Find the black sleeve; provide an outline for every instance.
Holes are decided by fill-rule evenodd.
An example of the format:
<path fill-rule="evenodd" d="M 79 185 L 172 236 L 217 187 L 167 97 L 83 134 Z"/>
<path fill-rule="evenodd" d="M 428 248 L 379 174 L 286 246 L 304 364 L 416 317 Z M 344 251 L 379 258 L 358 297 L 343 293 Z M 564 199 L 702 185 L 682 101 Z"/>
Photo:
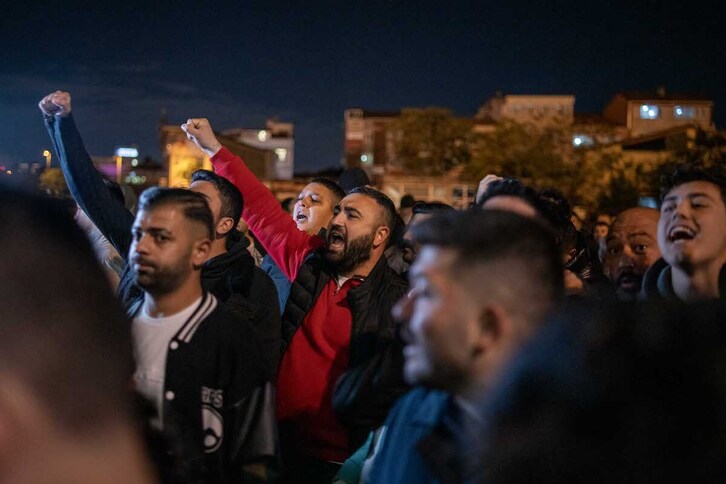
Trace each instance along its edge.
<path fill-rule="evenodd" d="M 62 171 L 70 191 L 76 202 L 103 234 L 113 245 L 121 256 L 126 260 L 131 242 L 131 228 L 134 218 L 133 214 L 125 208 L 124 204 L 113 196 L 109 187 L 104 184 L 102 176 L 95 168 L 85 148 L 72 116 L 64 117 L 54 116 L 45 118 L 46 125 L 60 161 Z"/>
<path fill-rule="evenodd" d="M 376 351 L 370 359 L 346 371 L 337 382 L 333 394 L 333 407 L 337 415 L 350 431 L 352 447 L 359 447 L 365 440 L 369 432 L 382 425 L 390 409 L 399 397 L 410 389 L 405 383 L 403 377 L 403 342 L 398 336 L 378 342 Z"/>

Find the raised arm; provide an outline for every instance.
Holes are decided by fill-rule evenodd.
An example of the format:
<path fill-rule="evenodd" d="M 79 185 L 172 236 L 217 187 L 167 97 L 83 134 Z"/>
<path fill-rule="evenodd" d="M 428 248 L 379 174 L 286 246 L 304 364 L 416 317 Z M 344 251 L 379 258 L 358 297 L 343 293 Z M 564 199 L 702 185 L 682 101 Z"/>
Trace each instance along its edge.
<path fill-rule="evenodd" d="M 207 118 L 188 119 L 181 127 L 192 141 L 210 157 L 216 173 L 226 178 L 238 188 L 242 194 L 244 202 L 242 217 L 270 255 L 290 280 L 294 280 L 301 264 L 309 253 L 323 245 L 323 240 L 319 237 L 309 235 L 299 230 L 291 217 L 282 209 L 280 204 L 272 193 L 249 169 L 241 159 L 222 146 L 216 137 Z"/>
<path fill-rule="evenodd" d="M 110 188 L 104 183 L 102 175 L 96 170 L 86 150 L 71 113 L 71 98 L 69 93 L 57 91 L 46 96 L 40 101 L 39 106 L 44 116 L 46 125 L 61 165 L 65 179 L 74 199 L 105 237 L 111 242 L 122 257 L 126 260 L 131 242 L 131 235 L 130 231 L 134 218 L 130 211 L 125 208 L 124 204 L 113 195 Z"/>

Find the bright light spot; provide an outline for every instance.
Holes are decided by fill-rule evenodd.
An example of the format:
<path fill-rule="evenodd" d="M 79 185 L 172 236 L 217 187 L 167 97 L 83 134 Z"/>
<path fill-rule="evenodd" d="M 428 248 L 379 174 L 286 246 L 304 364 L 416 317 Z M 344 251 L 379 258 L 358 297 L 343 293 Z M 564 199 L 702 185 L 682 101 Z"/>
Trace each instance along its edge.
<path fill-rule="evenodd" d="M 362 162 L 367 162 L 368 160 L 368 156 L 366 155 L 362 155 L 360 158 Z"/>
<path fill-rule="evenodd" d="M 133 159 L 131 160 L 131 164 L 134 168 L 135 167 L 138 165 L 138 159 Z"/>
<path fill-rule="evenodd" d="M 649 109 L 650 108 L 646 105 L 642 105 L 641 108 L 641 112 L 647 112 Z"/>
<path fill-rule="evenodd" d="M 580 146 L 582 144 L 582 140 L 581 138 L 576 136 L 573 140 L 573 144 L 576 146 Z"/>
<path fill-rule="evenodd" d="M 683 114 L 683 109 L 680 107 L 676 107 L 675 110 L 676 114 L 680 116 L 681 115 Z"/>
<path fill-rule="evenodd" d="M 12 175 L 12 171 L 11 170 L 7 170 L 6 172 L 8 175 Z"/>
<path fill-rule="evenodd" d="M 51 155 L 50 151 L 46 150 L 43 151 L 43 156 L 47 156 L 46 157 Z"/>
<path fill-rule="evenodd" d="M 260 130 L 257 135 L 258 140 L 261 142 L 265 142 L 268 138 L 268 132 L 265 130 Z"/>
<path fill-rule="evenodd" d="M 134 158 L 138 157 L 138 150 L 135 148 L 121 147 L 116 150 L 116 156 L 132 158 Z"/>
<path fill-rule="evenodd" d="M 285 161 L 287 152 L 287 150 L 283 148 L 278 148 L 274 150 L 277 156 L 279 161 Z"/>

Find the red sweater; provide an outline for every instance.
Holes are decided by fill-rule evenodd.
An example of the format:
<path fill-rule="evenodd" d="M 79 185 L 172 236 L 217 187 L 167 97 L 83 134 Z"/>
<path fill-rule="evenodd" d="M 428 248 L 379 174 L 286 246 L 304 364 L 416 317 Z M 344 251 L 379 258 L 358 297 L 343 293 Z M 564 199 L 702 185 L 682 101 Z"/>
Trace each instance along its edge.
<path fill-rule="evenodd" d="M 331 280 L 325 287 L 293 337 L 282 359 L 277 381 L 277 420 L 290 431 L 289 437 L 297 451 L 312 457 L 342 462 L 350 453 L 347 431 L 338 421 L 332 410 L 332 390 L 337 380 L 348 367 L 352 315 L 346 298 L 348 290 L 360 283 L 360 279 L 349 279 L 339 289 L 335 280 Z M 252 231 L 270 255 L 291 281 L 295 279 L 300 266 L 309 253 L 323 245 L 323 239 L 298 230 L 292 218 L 284 211 L 275 197 L 238 158 L 223 147 L 211 160 L 216 173 L 226 178 L 240 190 L 244 199 L 243 217 Z"/>

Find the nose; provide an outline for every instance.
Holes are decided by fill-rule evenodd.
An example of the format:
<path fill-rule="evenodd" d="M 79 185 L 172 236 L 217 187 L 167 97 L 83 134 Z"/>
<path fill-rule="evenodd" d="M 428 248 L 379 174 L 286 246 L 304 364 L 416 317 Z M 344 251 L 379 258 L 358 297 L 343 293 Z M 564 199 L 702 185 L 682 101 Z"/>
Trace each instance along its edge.
<path fill-rule="evenodd" d="M 618 267 L 621 268 L 630 267 L 634 267 L 633 253 L 629 247 L 624 247 L 620 257 L 618 261 Z"/>
<path fill-rule="evenodd" d="M 680 217 L 683 218 L 690 218 L 690 204 L 685 200 L 679 200 L 676 204 L 675 208 L 673 211 L 673 219 Z"/>
<path fill-rule="evenodd" d="M 150 237 L 146 234 L 142 234 L 140 238 L 133 243 L 131 247 L 131 251 L 141 254 L 147 254 L 148 252 L 149 241 L 148 240 Z"/>
<path fill-rule="evenodd" d="M 308 208 L 310 205 L 311 196 L 305 196 L 299 201 L 300 205 L 304 208 Z"/>

